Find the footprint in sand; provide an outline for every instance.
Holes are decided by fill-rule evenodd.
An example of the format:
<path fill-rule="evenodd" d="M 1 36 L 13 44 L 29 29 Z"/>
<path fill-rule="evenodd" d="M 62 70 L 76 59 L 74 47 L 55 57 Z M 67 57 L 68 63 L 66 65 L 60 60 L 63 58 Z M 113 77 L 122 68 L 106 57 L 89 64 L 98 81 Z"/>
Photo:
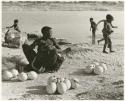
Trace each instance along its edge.
<path fill-rule="evenodd" d="M 123 83 L 124 85 L 124 81 L 122 80 L 118 80 L 120 81 L 114 82 L 111 84 L 117 86 L 114 88 L 123 88 L 124 87 Z"/>
<path fill-rule="evenodd" d="M 100 83 L 104 83 L 106 79 L 105 77 L 100 77 L 99 80 L 96 80 Z"/>

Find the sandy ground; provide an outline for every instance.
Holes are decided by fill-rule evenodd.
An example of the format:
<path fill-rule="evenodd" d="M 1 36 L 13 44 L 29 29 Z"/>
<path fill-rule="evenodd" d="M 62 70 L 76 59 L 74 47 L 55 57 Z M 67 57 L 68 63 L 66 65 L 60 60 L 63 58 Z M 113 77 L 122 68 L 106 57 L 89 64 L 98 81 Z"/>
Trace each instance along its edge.
<path fill-rule="evenodd" d="M 10 81 L 4 82 L 2 84 L 2 95 L 3 99 L 45 99 L 49 100 L 64 99 L 88 99 L 92 100 L 97 99 L 103 100 L 110 99 L 123 99 L 123 87 L 124 83 L 123 78 L 123 46 L 121 45 L 114 46 L 115 48 L 116 53 L 108 54 L 109 55 L 101 53 L 102 47 L 100 46 L 92 46 L 88 44 L 84 43 L 81 44 L 71 45 L 70 46 L 71 47 L 72 45 L 72 51 L 67 53 L 69 54 L 66 56 L 66 59 L 61 68 L 58 72 L 54 73 L 46 73 L 40 74 L 36 80 L 31 81 L 29 80 L 24 82 L 20 82 L 17 80 Z M 58 75 L 62 77 L 75 77 L 79 79 L 80 81 L 81 86 L 75 90 L 71 90 L 67 91 L 68 92 L 63 95 L 48 95 L 46 92 L 45 88 L 48 77 L 54 75 Z M 21 64 L 20 61 L 21 59 L 25 58 L 23 54 L 21 49 L 13 49 L 3 48 L 3 53 L 4 51 L 3 58 L 3 63 L 2 63 L 4 68 L 14 67 L 15 61 L 11 61 L 14 60 L 19 60 L 16 64 Z M 97 75 L 85 74 L 84 71 L 85 66 L 87 66 L 90 62 L 94 62 L 92 61 L 103 62 L 107 63 L 108 67 L 108 71 L 105 73 L 101 75 Z M 68 46 L 62 46 L 63 48 L 70 47 Z M 20 66 L 22 66 L 21 65 L 17 65 Z"/>
<path fill-rule="evenodd" d="M 20 19 L 22 24 L 21 24 L 23 32 L 28 32 L 39 33 L 40 27 L 46 24 L 50 25 L 56 29 L 58 34 L 54 34 L 54 37 L 62 38 L 66 38 L 69 42 L 73 43 L 69 45 L 65 45 L 61 46 L 63 50 L 68 47 L 71 47 L 72 51 L 64 55 L 66 59 L 61 68 L 58 72 L 54 73 L 46 73 L 40 74 L 36 80 L 30 80 L 23 82 L 19 82 L 18 80 L 6 81 L 2 81 L 2 99 L 21 100 L 39 99 L 42 100 L 59 100 L 57 99 L 69 100 L 67 99 L 74 100 L 78 99 L 81 100 L 87 99 L 92 100 L 107 100 L 105 99 L 111 100 L 120 99 L 118 100 L 124 99 L 124 89 L 123 91 L 124 83 L 124 71 L 123 67 L 124 63 L 124 57 L 123 51 L 124 47 L 123 30 L 124 29 L 123 22 L 123 12 L 120 11 L 116 12 L 112 11 L 104 12 L 93 12 L 89 11 L 80 13 L 80 12 L 52 12 L 24 12 L 20 11 L 20 13 L 15 12 L 11 12 L 5 11 L 2 15 L 2 22 L 3 20 L 2 26 L 4 27 L 11 23 L 12 23 L 12 19 L 16 17 Z M 112 34 L 113 48 L 116 52 L 111 54 L 103 54 L 102 51 L 103 42 L 99 45 L 91 46 L 91 32 L 88 31 L 89 25 L 88 18 L 92 16 L 98 20 L 102 19 L 102 15 L 103 16 L 109 12 L 115 14 L 115 19 L 114 23 L 120 27 L 115 30 L 115 34 Z M 54 95 L 47 95 L 45 88 L 48 77 L 53 75 L 59 75 L 62 77 L 75 77 L 79 79 L 81 86 L 74 90 L 68 90 L 65 94 L 61 95 L 58 94 Z M 27 61 L 23 53 L 21 48 L 19 49 L 13 49 L 2 47 L 2 69 L 14 68 L 19 66 L 23 66 L 21 59 L 27 63 Z M 108 70 L 104 74 L 100 75 L 93 75 L 84 73 L 84 69 L 87 65 L 93 61 L 102 62 L 106 63 L 108 66 Z M 101 34 L 96 36 L 101 39 L 102 36 Z M 42 22 L 39 18 L 44 19 Z M 55 13 L 58 16 L 54 16 Z M 47 16 L 47 21 L 45 16 Z"/>

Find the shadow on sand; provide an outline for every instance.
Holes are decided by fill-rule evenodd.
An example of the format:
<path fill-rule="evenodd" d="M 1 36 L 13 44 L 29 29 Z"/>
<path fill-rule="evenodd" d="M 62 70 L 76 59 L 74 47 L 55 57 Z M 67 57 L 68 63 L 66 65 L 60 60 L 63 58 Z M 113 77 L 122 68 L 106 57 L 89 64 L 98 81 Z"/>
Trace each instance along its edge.
<path fill-rule="evenodd" d="M 85 76 L 96 76 L 96 74 L 92 73 L 88 74 L 84 72 L 84 69 L 78 69 L 78 70 L 70 74 L 70 75 L 74 75 Z"/>
<path fill-rule="evenodd" d="M 46 86 L 33 86 L 25 88 L 29 90 L 27 92 L 28 94 L 39 95 L 46 95 L 47 94 L 46 90 Z"/>
<path fill-rule="evenodd" d="M 11 83 L 20 82 L 22 82 L 17 79 L 13 79 L 15 80 L 2 80 L 2 83 Z"/>

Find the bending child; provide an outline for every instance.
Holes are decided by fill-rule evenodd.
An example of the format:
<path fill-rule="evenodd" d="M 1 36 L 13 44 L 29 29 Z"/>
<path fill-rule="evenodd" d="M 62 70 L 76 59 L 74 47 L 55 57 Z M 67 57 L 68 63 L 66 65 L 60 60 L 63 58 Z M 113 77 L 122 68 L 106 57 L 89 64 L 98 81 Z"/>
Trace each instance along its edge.
<path fill-rule="evenodd" d="M 114 52 L 112 49 L 112 44 L 111 39 L 109 35 L 113 32 L 112 28 L 117 28 L 117 26 L 113 26 L 112 23 L 113 19 L 114 20 L 112 15 L 108 14 L 107 16 L 106 14 L 106 20 L 102 20 L 97 23 L 97 25 L 102 22 L 104 22 L 104 26 L 102 31 L 103 35 L 103 37 L 105 41 L 103 48 L 103 53 L 108 53 L 106 50 L 107 44 L 108 46 L 108 47 L 110 51 L 110 52 Z"/>

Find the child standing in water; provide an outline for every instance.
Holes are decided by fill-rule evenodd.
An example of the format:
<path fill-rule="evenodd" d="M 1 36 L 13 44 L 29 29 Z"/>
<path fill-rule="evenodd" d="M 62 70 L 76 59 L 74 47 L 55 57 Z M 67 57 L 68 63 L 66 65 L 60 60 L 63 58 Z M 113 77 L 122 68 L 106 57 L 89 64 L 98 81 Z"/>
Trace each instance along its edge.
<path fill-rule="evenodd" d="M 94 18 L 90 18 L 90 25 L 91 23 L 90 32 L 92 28 L 92 44 L 95 44 L 95 36 L 96 28 L 96 24 L 93 19 Z"/>
<path fill-rule="evenodd" d="M 110 52 L 114 52 L 112 49 L 112 43 L 111 39 L 109 35 L 113 32 L 112 28 L 117 28 L 117 27 L 112 25 L 112 21 L 114 20 L 112 15 L 108 14 L 107 16 L 106 14 L 106 20 L 102 20 L 97 23 L 97 25 L 102 22 L 104 22 L 104 26 L 102 31 L 103 35 L 103 37 L 105 41 L 103 48 L 103 53 L 107 53 L 108 55 L 108 52 L 106 50 L 107 44 Z"/>
<path fill-rule="evenodd" d="M 40 71 L 41 73 L 41 66 L 43 71 L 44 68 L 46 72 L 52 72 L 57 71 L 60 67 L 64 60 L 64 59 L 61 55 L 61 58 L 58 54 L 58 51 L 61 51 L 61 49 L 54 38 L 52 38 L 52 28 L 47 26 L 46 26 L 41 29 L 41 33 L 43 34 L 43 37 L 37 39 L 30 45 L 29 45 L 25 43 L 24 43 L 22 47 L 23 49 L 23 51 L 26 57 L 29 62 L 29 66 L 25 68 L 24 67 L 24 71 L 29 71 L 34 70 L 39 73 Z M 33 49 L 37 46 L 38 46 L 37 51 L 36 53 Z"/>

